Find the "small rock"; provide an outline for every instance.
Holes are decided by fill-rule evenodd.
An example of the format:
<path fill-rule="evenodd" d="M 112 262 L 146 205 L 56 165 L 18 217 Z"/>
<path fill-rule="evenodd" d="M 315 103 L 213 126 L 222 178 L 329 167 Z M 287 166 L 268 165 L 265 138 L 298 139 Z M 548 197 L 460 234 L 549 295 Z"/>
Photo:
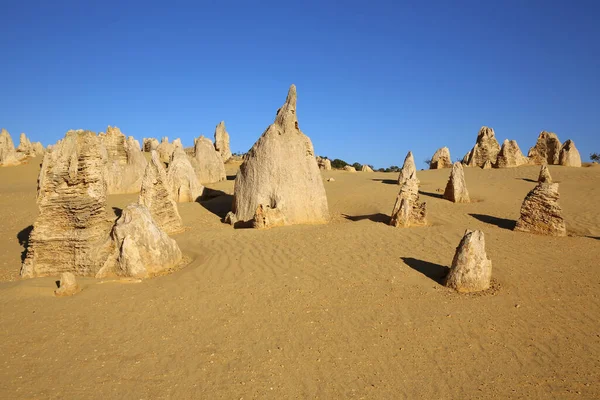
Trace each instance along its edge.
<path fill-rule="evenodd" d="M 55 292 L 55 296 L 60 297 L 69 296 L 73 295 L 77 293 L 81 290 L 77 282 L 74 274 L 70 272 L 65 272 L 61 274 L 59 288 Z"/>
<path fill-rule="evenodd" d="M 326 180 L 329 182 L 333 182 L 336 180 L 334 178 L 330 178 Z"/>

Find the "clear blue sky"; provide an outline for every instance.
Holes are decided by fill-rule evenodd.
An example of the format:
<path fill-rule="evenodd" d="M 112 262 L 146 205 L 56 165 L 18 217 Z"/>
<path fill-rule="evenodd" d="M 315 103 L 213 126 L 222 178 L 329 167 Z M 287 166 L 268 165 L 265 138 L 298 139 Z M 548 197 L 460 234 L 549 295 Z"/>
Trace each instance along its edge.
<path fill-rule="evenodd" d="M 381 166 L 401 165 L 407 151 L 413 149 L 419 169 L 438 147 L 449 146 L 453 160 L 462 156 L 471 148 L 481 125 L 493 126 L 499 141 L 515 138 L 525 153 L 542 129 L 556 132 L 562 141 L 573 138 L 584 159 L 600 148 L 600 2 L 594 1 L 362 1 L 331 2 L 327 1 L 75 1 L 4 1 L 0 6 L 2 21 L 0 40 L 0 126 L 7 128 L 15 140 L 22 131 L 47 145 L 62 137 L 68 129 L 104 130 L 108 124 L 120 127 L 125 134 L 141 137 L 180 137 L 186 146 L 200 133 L 212 138 L 215 125 L 223 119 L 231 136 L 232 151 L 247 151 L 272 120 L 291 83 L 297 84 L 299 126 L 312 140 L 317 154 Z"/>

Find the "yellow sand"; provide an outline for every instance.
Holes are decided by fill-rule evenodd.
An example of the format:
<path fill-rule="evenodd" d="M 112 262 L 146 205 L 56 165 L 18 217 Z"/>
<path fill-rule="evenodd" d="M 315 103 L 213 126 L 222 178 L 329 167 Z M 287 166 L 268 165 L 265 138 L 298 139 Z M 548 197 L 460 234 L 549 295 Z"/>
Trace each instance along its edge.
<path fill-rule="evenodd" d="M 82 292 L 71 298 L 54 298 L 55 278 L 20 280 L 18 275 L 26 230 L 36 219 L 35 189 L 40 159 L 34 159 L 27 165 L 0 169 L 0 327 L 0 398 L 248 399 L 321 398 L 391 399 L 600 398 L 600 168 L 549 167 L 554 180 L 558 181 L 569 238 L 542 237 L 512 231 L 522 200 L 537 178 L 539 167 L 498 170 L 464 169 L 473 204 L 453 204 L 440 198 L 450 170 L 418 171 L 423 198 L 428 204 L 430 227 L 403 229 L 386 226 L 397 193 L 396 174 L 323 172 L 324 179 L 334 177 L 336 182 L 325 182 L 332 219 L 329 225 L 284 227 L 267 231 L 235 230 L 219 221 L 230 207 L 231 197 L 225 194 L 204 203 L 179 204 L 180 212 L 189 230 L 174 236 L 191 263 L 175 273 L 137 283 L 104 282 L 81 277 Z M 484 230 L 488 255 L 493 261 L 494 288 L 486 294 L 458 295 L 438 283 L 450 264 L 457 244 L 467 228 Z M 121 208 L 136 199 L 137 195 L 110 196 L 110 206 Z M 233 179 L 209 186 L 230 194 L 233 190 Z M 228 165 L 228 174 L 234 176 L 236 165 Z"/>

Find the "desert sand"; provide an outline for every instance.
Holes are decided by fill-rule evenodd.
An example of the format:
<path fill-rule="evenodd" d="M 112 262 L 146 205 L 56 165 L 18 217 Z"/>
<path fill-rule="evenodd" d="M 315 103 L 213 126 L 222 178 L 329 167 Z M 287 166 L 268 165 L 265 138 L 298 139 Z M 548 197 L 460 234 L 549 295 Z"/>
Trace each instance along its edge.
<path fill-rule="evenodd" d="M 189 264 L 171 274 L 142 281 L 77 278 L 82 291 L 73 297 L 55 298 L 56 278 L 19 279 L 22 252 L 36 215 L 36 182 L 41 157 L 23 165 L 0 169 L 0 300 L 1 330 L 0 397 L 15 399 L 101 398 L 155 399 L 349 398 L 366 399 L 422 398 L 427 399 L 600 398 L 600 166 L 577 168 L 549 166 L 554 181 L 560 183 L 560 198 L 569 237 L 548 237 L 512 231 L 524 197 L 536 184 L 540 166 L 499 169 L 464 168 L 471 204 L 455 204 L 441 198 L 450 170 L 418 171 L 422 201 L 427 201 L 428 226 L 400 229 L 387 225 L 398 190 L 397 173 L 322 171 L 332 221 L 328 224 L 288 226 L 269 230 L 235 229 L 220 221 L 231 208 L 233 180 L 239 164 L 226 163 L 228 180 L 208 185 L 215 197 L 207 201 L 177 204 L 186 230 L 174 236 Z M 464 295 L 442 286 L 441 281 L 451 263 L 456 248 L 467 228 L 485 232 L 487 254 L 493 262 L 492 288 L 484 293 Z M 138 198 L 137 194 L 109 195 L 109 204 L 116 213 Z"/>

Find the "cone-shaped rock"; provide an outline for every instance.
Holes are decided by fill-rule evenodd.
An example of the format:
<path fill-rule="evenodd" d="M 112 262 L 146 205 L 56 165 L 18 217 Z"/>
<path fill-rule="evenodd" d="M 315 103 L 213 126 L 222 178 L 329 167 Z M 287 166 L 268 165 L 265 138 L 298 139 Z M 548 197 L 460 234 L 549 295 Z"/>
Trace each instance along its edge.
<path fill-rule="evenodd" d="M 459 161 L 453 164 L 451 173 L 445 189 L 443 197 L 448 200 L 452 202 L 459 203 L 469 203 L 470 199 L 465 180 L 463 166 Z"/>
<path fill-rule="evenodd" d="M 374 172 L 372 168 L 368 165 L 364 164 L 366 165 L 362 165 L 361 172 Z"/>
<path fill-rule="evenodd" d="M 329 159 L 320 157 L 316 157 L 317 162 L 320 170 L 330 170 L 332 169 L 331 162 Z"/>
<path fill-rule="evenodd" d="M 575 146 L 574 142 L 571 140 L 567 140 L 562 146 L 560 150 L 559 159 L 559 164 L 563 166 L 576 167 L 581 167 L 582 163 L 581 162 L 581 158 L 579 152 Z"/>
<path fill-rule="evenodd" d="M 345 166 L 344 166 L 343 170 L 349 172 L 353 173 L 357 172 L 355 168 L 353 166 L 347 165 Z"/>
<path fill-rule="evenodd" d="M 25 133 L 21 133 L 19 145 L 16 150 L 18 153 L 22 153 L 25 156 L 31 157 L 35 156 L 35 151 L 32 144 L 28 138 L 27 137 Z"/>
<path fill-rule="evenodd" d="M 143 151 L 146 152 L 150 152 L 157 149 L 159 145 L 160 144 L 158 140 L 154 138 L 144 138 L 143 141 Z"/>
<path fill-rule="evenodd" d="M 41 142 L 33 142 L 32 144 L 34 156 L 40 156 L 44 155 L 45 151 L 45 150 Z"/>
<path fill-rule="evenodd" d="M 451 168 L 453 164 L 452 165 L 451 159 L 450 152 L 448 147 L 444 147 L 437 150 L 432 157 L 429 165 L 431 169 L 436 169 Z"/>
<path fill-rule="evenodd" d="M 194 155 L 191 160 L 192 165 L 196 173 L 199 182 L 203 184 L 218 182 L 226 179 L 226 175 L 224 163 L 219 153 L 215 149 L 212 141 L 208 138 L 201 136 L 195 140 Z"/>
<path fill-rule="evenodd" d="M 2 129 L 0 133 L 0 166 L 12 166 L 17 165 L 21 163 L 21 155 L 18 155 L 15 149 L 14 144 L 10 135 L 6 129 Z"/>
<path fill-rule="evenodd" d="M 490 160 L 486 160 L 486 161 L 482 167 L 480 168 L 485 169 L 492 169 L 492 164 Z"/>
<path fill-rule="evenodd" d="M 324 223 L 328 221 L 329 217 L 327 198 L 310 139 L 299 130 L 296 109 L 296 87 L 291 85 L 285 103 L 278 111 L 274 123 L 268 127 L 246 155 L 235 180 L 233 208 L 234 220 L 246 222 L 253 219 L 259 207 L 275 209 L 279 210 L 285 219 L 285 224 Z"/>
<path fill-rule="evenodd" d="M 182 148 L 177 147 L 174 152 L 169 164 L 167 175 L 174 197 L 177 202 L 194 202 L 202 195 L 204 187 L 198 183 L 198 180 L 189 158 Z"/>
<path fill-rule="evenodd" d="M 564 220 L 562 216 L 562 210 L 558 203 L 559 198 L 558 183 L 539 183 L 536 187 L 528 193 L 521 207 L 520 216 L 516 224 L 515 230 L 543 235 L 560 236 L 566 236 L 566 228 Z"/>
<path fill-rule="evenodd" d="M 151 152 L 151 160 L 148 164 L 143 179 L 139 198 L 138 202 L 148 208 L 154 220 L 162 230 L 170 234 L 181 231 L 183 228 L 182 222 L 166 173 L 157 151 Z"/>
<path fill-rule="evenodd" d="M 81 290 L 77 282 L 74 274 L 70 272 L 63 272 L 60 277 L 59 288 L 54 292 L 57 297 L 71 296 L 77 293 Z"/>
<path fill-rule="evenodd" d="M 541 167 L 538 179 L 538 183 L 552 183 L 552 178 L 547 165 L 545 164 L 541 166 Z"/>
<path fill-rule="evenodd" d="M 398 184 L 401 185 L 405 182 L 412 176 L 414 175 L 414 179 L 416 179 L 416 166 L 414 160 L 413 154 L 410 150 L 405 158 L 403 166 L 399 174 L 398 180 Z M 418 185 L 418 179 L 417 182 Z"/>
<path fill-rule="evenodd" d="M 492 262 L 487 256 L 485 249 L 485 241 L 483 232 L 478 230 L 474 231 L 467 230 L 456 250 L 451 268 L 446 278 L 445 285 L 459 292 L 465 293 L 482 291 L 488 289 L 490 286 L 492 271 Z"/>
<path fill-rule="evenodd" d="M 472 150 L 463 158 L 463 164 L 472 167 L 483 167 L 487 160 L 493 164 L 495 163 L 500 149 L 500 145 L 496 139 L 494 129 L 484 126 L 480 130 L 477 137 L 476 143 Z"/>
<path fill-rule="evenodd" d="M 545 131 L 542 131 L 538 137 L 536 145 L 529 150 L 528 155 L 530 161 L 534 164 L 540 165 L 544 164 L 555 165 L 559 164 L 559 158 L 561 146 L 561 143 L 556 134 Z"/>
<path fill-rule="evenodd" d="M 216 150 L 220 155 L 224 163 L 231 158 L 232 154 L 230 150 L 230 139 L 229 135 L 226 130 L 224 121 L 222 121 L 216 126 L 214 135 L 215 141 L 214 146 Z"/>
<path fill-rule="evenodd" d="M 516 141 L 506 139 L 503 143 L 499 153 L 498 154 L 495 166 L 497 168 L 503 168 L 516 167 L 528 164 L 528 160 L 522 153 Z"/>
<path fill-rule="evenodd" d="M 398 194 L 391 216 L 390 225 L 397 227 L 421 226 L 426 224 L 426 203 L 419 201 L 419 181 L 416 177 L 416 172 L 413 172 L 403 183 Z"/>
<path fill-rule="evenodd" d="M 106 207 L 107 184 L 105 175 L 107 158 L 106 150 L 94 132 L 79 130 L 71 131 L 45 154 L 38 179 L 38 193 L 37 200 L 39 212 L 29 239 L 26 258 L 21 271 L 22 276 L 27 277 L 55 275 L 65 272 L 71 272 L 80 276 L 94 276 L 100 269 L 112 251 L 109 235 L 112 223 L 108 216 Z"/>

